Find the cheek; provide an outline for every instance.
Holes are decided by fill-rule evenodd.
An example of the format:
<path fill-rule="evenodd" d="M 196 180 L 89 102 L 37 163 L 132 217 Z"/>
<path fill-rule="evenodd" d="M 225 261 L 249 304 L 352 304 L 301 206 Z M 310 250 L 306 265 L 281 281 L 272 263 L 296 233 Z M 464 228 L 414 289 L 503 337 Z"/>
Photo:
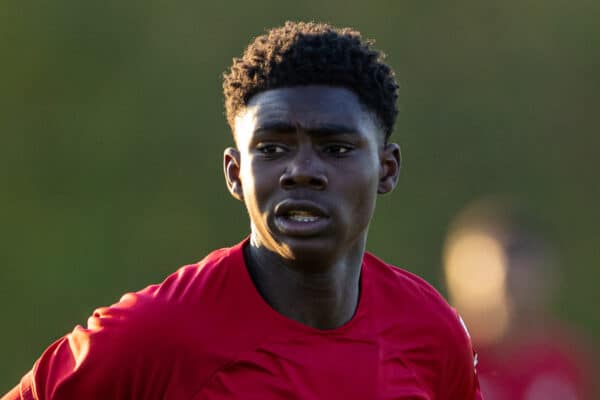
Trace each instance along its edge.
<path fill-rule="evenodd" d="M 369 157 L 369 160 L 361 163 L 357 163 L 346 168 L 346 180 L 350 187 L 354 187 L 355 193 L 362 195 L 377 193 L 380 171 L 379 166 L 374 158 Z"/>
<path fill-rule="evenodd" d="M 348 177 L 344 181 L 344 191 L 346 195 L 350 200 L 352 211 L 357 217 L 360 214 L 370 218 L 374 208 L 377 194 L 379 175 L 379 171 L 372 168 L 357 168 L 349 171 Z"/>
<path fill-rule="evenodd" d="M 274 190 L 276 190 L 278 185 L 278 179 L 275 168 L 272 167 L 266 168 L 258 162 L 251 161 L 242 165 L 241 173 L 242 177 L 242 184 L 244 191 L 245 198 L 247 199 L 247 206 L 253 208 L 255 213 L 257 211 L 264 212 L 268 207 L 268 200 Z"/>

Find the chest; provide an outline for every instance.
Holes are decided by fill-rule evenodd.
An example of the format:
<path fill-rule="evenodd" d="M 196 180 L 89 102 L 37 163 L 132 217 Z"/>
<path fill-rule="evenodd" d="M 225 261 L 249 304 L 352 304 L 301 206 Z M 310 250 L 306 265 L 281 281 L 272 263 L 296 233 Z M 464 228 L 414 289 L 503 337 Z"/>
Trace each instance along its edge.
<path fill-rule="evenodd" d="M 264 344 L 250 351 L 243 352 L 233 359 L 214 371 L 195 395 L 194 400 L 238 399 L 242 400 L 299 399 L 426 399 L 430 398 L 423 390 L 414 371 L 401 357 L 385 351 L 379 344 L 364 340 L 341 340 L 337 338 L 319 338 L 304 337 L 291 340 Z"/>

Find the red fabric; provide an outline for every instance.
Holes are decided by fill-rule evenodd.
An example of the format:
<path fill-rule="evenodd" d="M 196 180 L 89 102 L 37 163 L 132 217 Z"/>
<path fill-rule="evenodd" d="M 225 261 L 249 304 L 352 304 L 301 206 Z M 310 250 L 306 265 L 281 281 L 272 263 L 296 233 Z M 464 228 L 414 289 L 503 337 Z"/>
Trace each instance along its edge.
<path fill-rule="evenodd" d="M 502 343 L 495 347 L 482 349 L 479 355 L 479 373 L 482 391 L 488 400 L 595 400 L 593 384 L 594 370 L 593 363 L 585 357 L 582 347 L 582 341 L 574 339 L 561 328 L 555 325 L 545 327 L 545 329 L 533 329 L 527 334 L 519 338 Z"/>
<path fill-rule="evenodd" d="M 215 251 L 198 264 L 183 267 L 159 285 L 152 285 L 136 293 L 125 295 L 116 305 L 96 310 L 85 328 L 79 326 L 49 347 L 22 381 L 20 391 L 23 399 L 262 399 L 480 399 L 470 341 L 455 313 L 432 287 L 411 273 L 387 265 L 370 254 L 365 254 L 361 277 L 361 298 L 356 314 L 348 323 L 338 329 L 322 331 L 301 324 L 276 313 L 258 294 L 245 267 L 242 250 L 243 242 L 233 247 Z"/>

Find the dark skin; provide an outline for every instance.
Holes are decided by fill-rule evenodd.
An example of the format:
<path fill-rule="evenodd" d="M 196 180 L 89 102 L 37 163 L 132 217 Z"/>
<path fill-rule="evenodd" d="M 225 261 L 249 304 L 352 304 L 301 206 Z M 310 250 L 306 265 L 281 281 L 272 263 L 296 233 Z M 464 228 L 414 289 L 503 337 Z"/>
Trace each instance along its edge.
<path fill-rule="evenodd" d="M 253 96 L 237 117 L 234 132 L 237 148 L 226 148 L 224 155 L 225 176 L 229 190 L 235 198 L 245 203 L 251 222 L 251 240 L 244 253 L 248 269 L 258 290 L 269 305 L 284 316 L 318 329 L 334 329 L 343 325 L 353 317 L 359 301 L 360 273 L 369 225 L 374 211 L 377 195 L 392 191 L 397 182 L 400 168 L 400 150 L 397 144 L 385 142 L 385 136 L 372 112 L 366 110 L 355 93 L 345 88 L 314 85 L 269 90 Z"/>

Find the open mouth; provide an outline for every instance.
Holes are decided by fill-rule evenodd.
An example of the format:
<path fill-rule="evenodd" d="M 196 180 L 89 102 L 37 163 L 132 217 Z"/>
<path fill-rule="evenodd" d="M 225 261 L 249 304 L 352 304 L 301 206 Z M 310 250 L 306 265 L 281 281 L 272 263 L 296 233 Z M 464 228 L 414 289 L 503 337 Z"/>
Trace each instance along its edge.
<path fill-rule="evenodd" d="M 275 222 L 279 230 L 284 233 L 296 236 L 308 236 L 316 234 L 327 228 L 331 222 L 329 216 L 326 211 L 317 204 L 309 201 L 304 201 L 286 200 L 276 206 L 275 213 L 276 217 Z"/>
<path fill-rule="evenodd" d="M 284 217 L 289 219 L 293 221 L 308 223 L 309 222 L 313 222 L 317 221 L 320 217 L 320 216 L 314 214 L 309 211 L 299 210 L 292 210 L 287 213 Z"/>

